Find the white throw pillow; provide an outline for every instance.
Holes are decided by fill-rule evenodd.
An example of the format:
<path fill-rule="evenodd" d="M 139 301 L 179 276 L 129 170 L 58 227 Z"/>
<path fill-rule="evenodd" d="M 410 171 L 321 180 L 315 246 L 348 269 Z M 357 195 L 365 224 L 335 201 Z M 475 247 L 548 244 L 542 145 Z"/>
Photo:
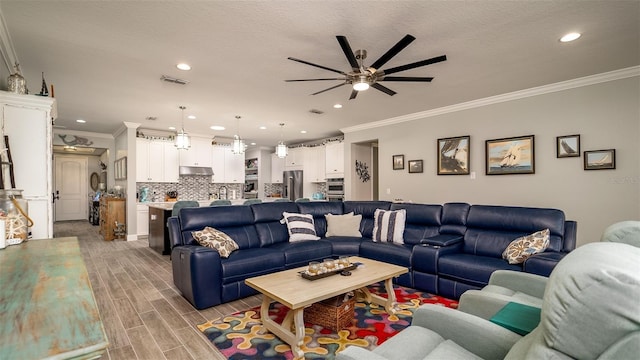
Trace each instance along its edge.
<path fill-rule="evenodd" d="M 326 214 L 325 217 L 327 224 L 327 228 L 326 237 L 336 236 L 357 237 L 363 237 L 359 230 L 362 217 L 362 215 L 356 215 L 352 212 L 347 214 L 341 215 Z"/>
<path fill-rule="evenodd" d="M 404 209 L 390 211 L 377 209 L 374 214 L 373 242 L 391 242 L 399 244 L 404 244 L 403 236 L 406 218 L 406 210 Z"/>
<path fill-rule="evenodd" d="M 292 242 L 307 240 L 316 240 L 321 239 L 316 234 L 313 216 L 310 214 L 293 213 L 283 212 L 283 219 L 279 221 L 283 224 L 286 222 L 289 234 L 289 241 Z"/>

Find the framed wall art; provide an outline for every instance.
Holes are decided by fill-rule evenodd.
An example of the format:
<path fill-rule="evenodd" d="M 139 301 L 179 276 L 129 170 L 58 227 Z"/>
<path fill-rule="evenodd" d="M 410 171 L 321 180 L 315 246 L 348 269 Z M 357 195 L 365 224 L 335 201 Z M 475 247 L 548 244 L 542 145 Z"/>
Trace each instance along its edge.
<path fill-rule="evenodd" d="M 488 140 L 487 139 L 485 148 L 486 160 L 486 175 L 492 175 L 519 174 L 531 174 L 535 173 L 534 143 L 534 135 Z"/>
<path fill-rule="evenodd" d="M 461 136 L 459 137 L 443 138 L 437 140 L 437 175 L 469 175 L 470 143 L 470 136 Z"/>
<path fill-rule="evenodd" d="M 555 139 L 557 139 L 556 150 L 557 158 L 574 157 L 580 157 L 580 135 L 567 135 L 565 136 L 559 136 Z"/>
<path fill-rule="evenodd" d="M 393 166 L 393 170 L 400 170 L 404 169 L 404 155 L 394 155 L 392 156 Z"/>
<path fill-rule="evenodd" d="M 422 173 L 423 171 L 423 160 L 409 160 L 408 163 L 408 172 L 411 173 Z"/>
<path fill-rule="evenodd" d="M 602 150 L 584 151 L 584 170 L 593 170 L 614 169 L 616 168 L 615 157 L 615 149 L 605 149 L 607 150 Z"/>

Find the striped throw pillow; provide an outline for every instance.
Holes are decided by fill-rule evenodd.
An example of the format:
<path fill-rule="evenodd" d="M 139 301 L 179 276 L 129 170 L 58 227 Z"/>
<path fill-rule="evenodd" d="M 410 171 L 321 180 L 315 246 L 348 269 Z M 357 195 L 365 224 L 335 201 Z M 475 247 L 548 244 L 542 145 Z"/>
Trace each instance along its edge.
<path fill-rule="evenodd" d="M 390 211 L 377 209 L 374 214 L 373 242 L 391 242 L 399 244 L 404 244 L 403 235 L 405 227 L 406 215 L 406 210 L 404 209 Z"/>
<path fill-rule="evenodd" d="M 307 240 L 316 240 L 321 239 L 316 234 L 313 217 L 311 214 L 304 214 L 283 212 L 283 219 L 279 222 L 287 224 L 289 235 L 289 241 L 292 242 Z"/>

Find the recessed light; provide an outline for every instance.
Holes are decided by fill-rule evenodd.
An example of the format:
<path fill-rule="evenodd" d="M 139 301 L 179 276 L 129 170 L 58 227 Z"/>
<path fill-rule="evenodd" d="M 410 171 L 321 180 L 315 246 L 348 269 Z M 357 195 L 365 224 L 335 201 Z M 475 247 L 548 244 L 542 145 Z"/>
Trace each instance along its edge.
<path fill-rule="evenodd" d="M 259 129 L 264 130 L 268 128 L 265 126 L 260 126 Z"/>
<path fill-rule="evenodd" d="M 305 134 L 308 132 L 305 130 L 301 130 L 300 133 Z"/>
<path fill-rule="evenodd" d="M 186 71 L 191 70 L 191 66 L 185 63 L 180 63 L 176 65 L 177 68 L 181 70 Z"/>
<path fill-rule="evenodd" d="M 333 105 L 334 108 L 338 109 L 342 108 L 342 104 L 337 104 Z"/>
<path fill-rule="evenodd" d="M 220 126 L 215 125 L 210 127 L 210 129 L 217 131 L 221 131 L 226 129 L 225 128 L 224 126 Z"/>
<path fill-rule="evenodd" d="M 581 37 L 581 34 L 576 32 L 571 32 L 573 33 L 569 33 L 561 37 L 560 40 L 562 42 L 570 42 L 575 40 Z"/>
<path fill-rule="evenodd" d="M 86 121 L 82 119 L 77 119 L 76 122 L 79 123 L 86 123 Z"/>
<path fill-rule="evenodd" d="M 188 119 L 196 119 L 196 116 L 194 115 L 188 115 Z"/>
<path fill-rule="evenodd" d="M 255 142 L 251 142 L 250 145 L 254 146 L 257 144 Z"/>
<path fill-rule="evenodd" d="M 176 128 L 172 126 L 171 126 L 167 129 L 172 130 L 176 130 Z"/>

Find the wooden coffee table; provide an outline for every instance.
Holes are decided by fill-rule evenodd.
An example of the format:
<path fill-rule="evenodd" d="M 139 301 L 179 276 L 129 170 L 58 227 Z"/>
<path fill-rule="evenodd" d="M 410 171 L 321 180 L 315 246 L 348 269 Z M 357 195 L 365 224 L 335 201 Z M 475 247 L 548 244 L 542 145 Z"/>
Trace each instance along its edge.
<path fill-rule="evenodd" d="M 395 313 L 395 295 L 392 282 L 393 278 L 408 272 L 408 268 L 359 257 L 349 257 L 352 263 L 361 262 L 363 266 L 351 271 L 351 276 L 336 275 L 312 281 L 302 278 L 298 272 L 303 271 L 306 267 L 297 268 L 246 279 L 245 283 L 263 294 L 263 299 L 261 307 L 261 319 L 264 329 L 268 330 L 290 345 L 294 356 L 298 359 L 304 359 L 304 353 L 301 349 L 305 332 L 303 316 L 303 309 L 315 303 L 354 290 L 360 290 L 364 295 L 365 301 L 383 306 L 389 314 Z M 280 325 L 267 316 L 271 301 L 276 301 L 291 309 Z M 372 294 L 368 291 L 367 286 L 383 280 L 389 298 L 384 298 L 376 294 Z M 292 333 L 292 320 L 294 328 Z"/>

